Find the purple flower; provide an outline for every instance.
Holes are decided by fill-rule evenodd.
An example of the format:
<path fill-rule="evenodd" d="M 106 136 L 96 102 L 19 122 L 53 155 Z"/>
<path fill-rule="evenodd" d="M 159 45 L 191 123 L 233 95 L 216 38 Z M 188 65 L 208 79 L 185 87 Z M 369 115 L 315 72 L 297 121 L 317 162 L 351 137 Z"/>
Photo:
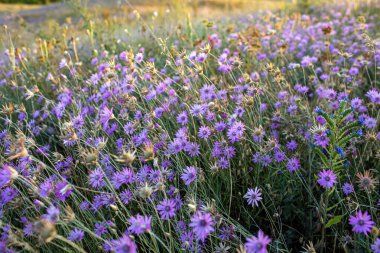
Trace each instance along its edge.
<path fill-rule="evenodd" d="M 226 241 L 229 240 L 236 238 L 235 229 L 236 228 L 232 225 L 228 226 L 224 226 L 220 228 L 220 235 L 217 237 L 219 238 Z"/>
<path fill-rule="evenodd" d="M 213 85 L 205 85 L 199 90 L 201 98 L 201 99 L 205 101 L 208 101 L 216 99 L 215 86 Z"/>
<path fill-rule="evenodd" d="M 57 222 L 59 219 L 60 210 L 56 207 L 52 205 L 47 209 L 47 213 L 42 216 L 45 219 L 53 223 Z"/>
<path fill-rule="evenodd" d="M 326 124 L 326 120 L 322 117 L 324 116 L 319 115 L 317 117 L 316 115 L 316 120 L 318 124 L 322 125 Z"/>
<path fill-rule="evenodd" d="M 191 221 L 189 225 L 192 229 L 192 230 L 197 237 L 197 238 L 203 242 L 204 242 L 210 233 L 214 231 L 214 223 L 212 217 L 209 213 L 198 211 L 191 219 Z"/>
<path fill-rule="evenodd" d="M 100 123 L 104 125 L 106 125 L 107 124 L 109 120 L 114 118 L 113 111 L 112 113 L 113 108 L 110 109 L 106 106 L 102 108 L 99 114 L 100 118 Z"/>
<path fill-rule="evenodd" d="M 351 67 L 348 72 L 350 74 L 348 75 L 355 76 L 359 74 L 359 69 L 355 67 Z"/>
<path fill-rule="evenodd" d="M 373 242 L 375 243 L 371 245 L 371 249 L 372 249 L 374 253 L 380 253 L 380 238 L 376 238 L 375 242 Z"/>
<path fill-rule="evenodd" d="M 264 253 L 268 252 L 267 250 L 267 246 L 271 241 L 271 239 L 263 233 L 260 229 L 257 236 L 253 236 L 250 238 L 248 238 L 246 244 L 245 242 L 245 247 L 247 251 L 247 253 Z"/>
<path fill-rule="evenodd" d="M 107 228 L 104 223 L 96 223 L 95 226 L 94 233 L 99 236 L 101 236 L 107 232 Z"/>
<path fill-rule="evenodd" d="M 346 182 L 342 187 L 343 193 L 346 195 L 348 195 L 352 193 L 353 191 L 354 193 L 354 189 L 352 185 L 352 184 Z"/>
<path fill-rule="evenodd" d="M 135 57 L 135 61 L 138 63 L 141 63 L 143 61 L 144 57 L 145 56 L 141 53 L 137 53 Z"/>
<path fill-rule="evenodd" d="M 369 91 L 366 94 L 366 96 L 370 99 L 372 103 L 379 104 L 380 104 L 380 93 L 375 89 L 373 89 Z"/>
<path fill-rule="evenodd" d="M 124 127 L 124 132 L 128 134 L 133 134 L 134 132 L 135 131 L 133 122 L 129 122 L 125 124 Z"/>
<path fill-rule="evenodd" d="M 76 228 L 77 229 L 75 229 L 71 231 L 70 232 L 69 237 L 68 235 L 68 239 L 74 242 L 77 242 L 83 240 L 84 236 L 84 231 L 81 230 Z"/>
<path fill-rule="evenodd" d="M 363 214 L 360 210 L 356 212 L 356 216 L 350 216 L 349 220 L 349 224 L 353 226 L 353 228 L 352 230 L 357 233 L 363 233 L 366 235 L 370 232 L 372 228 L 375 223 L 371 220 L 371 216 L 369 215 L 368 214 L 366 210 Z"/>
<path fill-rule="evenodd" d="M 232 126 L 228 129 L 227 135 L 231 143 L 237 142 L 243 136 L 245 129 L 245 125 L 241 122 L 237 122 L 239 121 L 235 122 L 234 122 Z"/>
<path fill-rule="evenodd" d="M 287 169 L 291 172 L 293 172 L 299 169 L 300 165 L 300 160 L 296 157 L 292 157 L 294 158 L 289 159 L 287 165 L 286 164 Z"/>
<path fill-rule="evenodd" d="M 157 205 L 157 209 L 162 219 L 169 220 L 170 218 L 175 216 L 176 206 L 176 204 L 175 200 L 171 199 L 166 199 L 162 201 Z"/>
<path fill-rule="evenodd" d="M 217 132 L 221 132 L 226 128 L 226 124 L 222 121 L 218 121 L 220 122 L 215 123 L 215 128 Z"/>
<path fill-rule="evenodd" d="M 112 180 L 112 185 L 117 189 L 118 189 L 124 184 L 131 184 L 134 180 L 134 173 L 132 169 L 128 168 L 124 168 L 121 172 L 117 172 L 113 175 Z"/>
<path fill-rule="evenodd" d="M 337 178 L 335 174 L 334 174 L 332 170 L 324 170 L 319 173 L 319 179 L 316 181 L 324 188 L 332 188 L 337 182 L 336 178 Z"/>
<path fill-rule="evenodd" d="M 276 161 L 276 162 L 280 162 L 284 160 L 285 160 L 286 156 L 285 156 L 284 152 L 280 151 L 276 151 L 274 155 L 274 157 Z"/>
<path fill-rule="evenodd" d="M 128 235 L 124 234 L 122 237 L 117 240 L 113 240 L 112 243 L 111 250 L 115 252 L 116 253 L 135 253 L 137 252 L 137 248 L 136 245 L 131 239 Z"/>
<path fill-rule="evenodd" d="M 124 190 L 124 191 L 120 193 L 120 198 L 123 204 L 127 205 L 132 199 L 133 197 L 133 193 L 129 190 L 128 189 Z"/>
<path fill-rule="evenodd" d="M 182 175 L 181 174 L 181 178 L 185 183 L 185 185 L 190 185 L 193 181 L 197 179 L 197 171 L 196 167 L 192 166 L 189 166 L 185 168 Z"/>
<path fill-rule="evenodd" d="M 191 157 L 198 156 L 200 153 L 199 148 L 200 150 L 200 145 L 196 143 L 189 143 L 191 142 L 187 143 L 184 149 L 185 149 L 185 150 Z"/>
<path fill-rule="evenodd" d="M 72 191 L 72 189 L 71 187 L 66 181 L 62 180 L 63 181 L 59 181 L 56 185 L 55 194 L 58 200 L 59 199 L 61 201 L 65 201 L 67 197 L 69 197 Z"/>
<path fill-rule="evenodd" d="M 186 111 L 181 112 L 180 114 L 178 114 L 177 118 L 177 122 L 183 126 L 187 124 L 188 120 L 188 115 Z"/>
<path fill-rule="evenodd" d="M 253 206 L 258 206 L 259 201 L 263 200 L 262 199 L 261 195 L 262 195 L 261 191 L 262 190 L 257 187 L 253 188 L 255 189 L 249 188 L 247 192 L 244 196 L 245 199 L 247 199 L 248 204 Z"/>
<path fill-rule="evenodd" d="M 89 182 L 92 187 L 98 189 L 103 187 L 104 185 L 103 177 L 104 177 L 102 170 L 99 168 L 98 168 L 91 172 L 90 173 L 89 178 Z"/>
<path fill-rule="evenodd" d="M 297 149 L 298 145 L 296 141 L 294 140 L 290 140 L 292 141 L 287 142 L 286 146 L 289 150 L 293 151 Z"/>
<path fill-rule="evenodd" d="M 185 231 L 181 233 L 181 235 L 179 239 L 181 243 L 181 247 L 188 250 L 192 249 L 193 246 L 194 236 L 192 232 L 193 231 Z"/>
<path fill-rule="evenodd" d="M 362 104 L 362 100 L 358 98 L 355 98 L 351 100 L 351 106 L 356 109 L 358 109 Z"/>
<path fill-rule="evenodd" d="M 366 119 L 365 117 L 364 124 L 365 126 L 370 129 L 375 128 L 377 124 L 377 120 L 376 119 L 371 117 L 367 117 Z"/>
<path fill-rule="evenodd" d="M 128 220 L 129 224 L 130 222 L 131 224 L 128 229 L 129 231 L 138 235 L 139 235 L 147 231 L 151 230 L 151 223 L 152 217 L 150 216 L 143 216 L 139 214 L 138 215 L 130 217 Z"/>
<path fill-rule="evenodd" d="M 207 58 L 207 54 L 205 53 L 201 53 L 196 56 L 196 61 L 200 63 L 203 63 Z"/>
<path fill-rule="evenodd" d="M 193 116 L 198 118 L 206 113 L 208 108 L 207 109 L 207 105 L 202 105 L 196 104 L 191 107 L 190 112 Z"/>
<path fill-rule="evenodd" d="M 198 135 L 200 138 L 205 139 L 209 138 L 211 134 L 211 131 L 209 127 L 207 126 L 201 126 L 199 130 Z"/>
<path fill-rule="evenodd" d="M 326 132 L 321 132 L 323 133 L 317 134 L 315 135 L 314 138 L 316 145 L 318 145 L 322 147 L 322 148 L 326 148 L 326 146 L 327 146 L 329 142 L 329 138 L 327 136 Z"/>
<path fill-rule="evenodd" d="M 8 203 L 14 199 L 18 194 L 18 191 L 15 189 L 11 187 L 7 187 L 3 189 L 0 195 L 1 199 L 0 202 L 0 206 L 4 205 Z"/>
<path fill-rule="evenodd" d="M 2 167 L 1 171 L 0 169 L 0 188 L 1 188 L 9 184 L 14 177 L 18 174 L 17 173 L 13 168 L 5 164 Z"/>

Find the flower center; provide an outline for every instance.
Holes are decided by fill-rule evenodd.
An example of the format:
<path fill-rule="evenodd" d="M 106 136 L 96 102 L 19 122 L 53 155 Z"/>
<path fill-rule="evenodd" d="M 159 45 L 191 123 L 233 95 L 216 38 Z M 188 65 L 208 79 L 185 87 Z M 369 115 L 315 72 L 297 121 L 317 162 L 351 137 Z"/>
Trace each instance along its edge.
<path fill-rule="evenodd" d="M 208 223 L 204 220 L 201 220 L 199 224 L 200 224 L 201 227 L 205 227 L 207 224 Z"/>
<path fill-rule="evenodd" d="M 123 252 L 127 253 L 130 252 L 130 246 L 128 245 L 123 245 L 122 249 L 122 253 Z"/>
<path fill-rule="evenodd" d="M 359 220 L 358 223 L 358 224 L 362 226 L 366 223 L 362 220 Z"/>
<path fill-rule="evenodd" d="M 363 178 L 362 181 L 362 185 L 363 187 L 367 187 L 370 186 L 371 182 L 372 181 L 368 178 Z"/>

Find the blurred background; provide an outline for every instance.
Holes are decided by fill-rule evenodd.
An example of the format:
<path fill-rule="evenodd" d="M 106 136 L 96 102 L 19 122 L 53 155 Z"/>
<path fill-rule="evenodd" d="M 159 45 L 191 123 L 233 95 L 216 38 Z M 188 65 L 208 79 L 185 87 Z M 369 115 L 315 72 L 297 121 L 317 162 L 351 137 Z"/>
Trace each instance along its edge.
<path fill-rule="evenodd" d="M 268 12 L 277 11 L 289 14 L 299 12 L 306 14 L 313 9 L 313 6 L 333 3 L 339 5 L 345 2 L 355 6 L 361 4 L 376 3 L 380 0 L 246 0 L 61 0 L 0 0 L 0 23 L 6 31 L 0 33 L 0 51 L 12 45 L 19 48 L 28 47 L 33 42 L 37 45 L 42 42 L 48 45 L 61 45 L 65 49 L 70 40 L 75 40 L 79 46 L 88 47 L 88 42 L 82 39 L 87 36 L 93 48 L 108 48 L 120 46 L 127 47 L 134 46 L 151 46 L 152 36 L 163 38 L 168 38 L 171 33 L 178 33 L 182 26 L 192 30 L 192 26 L 200 24 L 198 32 L 204 28 L 211 29 L 217 25 L 212 23 L 239 18 L 243 18 L 246 14 L 250 15 L 258 11 Z M 373 12 L 377 10 L 368 8 L 368 12 Z M 232 26 L 227 29 L 234 29 Z"/>

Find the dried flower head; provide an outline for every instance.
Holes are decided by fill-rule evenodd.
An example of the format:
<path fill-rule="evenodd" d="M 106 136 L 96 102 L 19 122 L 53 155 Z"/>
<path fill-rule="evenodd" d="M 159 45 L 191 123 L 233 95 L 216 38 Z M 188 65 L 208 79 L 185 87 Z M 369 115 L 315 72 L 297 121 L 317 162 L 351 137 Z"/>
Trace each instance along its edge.
<path fill-rule="evenodd" d="M 357 178 L 357 183 L 358 183 L 360 188 L 363 190 L 370 192 L 377 186 L 379 182 L 377 178 L 374 178 L 372 173 L 368 170 L 367 170 L 362 173 L 360 172 L 356 174 Z"/>
<path fill-rule="evenodd" d="M 42 243 L 48 243 L 55 239 L 57 235 L 55 224 L 47 220 L 43 219 L 41 219 L 33 224 L 33 228 L 32 229 L 34 233 L 36 233 L 41 244 Z"/>

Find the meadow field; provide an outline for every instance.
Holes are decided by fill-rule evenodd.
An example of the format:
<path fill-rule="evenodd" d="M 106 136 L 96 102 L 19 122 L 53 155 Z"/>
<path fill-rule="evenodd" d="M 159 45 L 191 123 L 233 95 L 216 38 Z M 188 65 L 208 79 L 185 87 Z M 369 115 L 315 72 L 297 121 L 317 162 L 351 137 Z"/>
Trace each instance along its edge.
<path fill-rule="evenodd" d="M 67 0 L 47 5 L 0 4 L 0 218 L 0 253 L 27 252 L 60 252 L 79 253 L 104 252 L 127 253 L 143 252 L 246 253 L 286 252 L 329 253 L 380 253 L 380 75 L 380 2 L 376 0 L 335 1 L 217 0 L 170 1 L 128 0 Z"/>

